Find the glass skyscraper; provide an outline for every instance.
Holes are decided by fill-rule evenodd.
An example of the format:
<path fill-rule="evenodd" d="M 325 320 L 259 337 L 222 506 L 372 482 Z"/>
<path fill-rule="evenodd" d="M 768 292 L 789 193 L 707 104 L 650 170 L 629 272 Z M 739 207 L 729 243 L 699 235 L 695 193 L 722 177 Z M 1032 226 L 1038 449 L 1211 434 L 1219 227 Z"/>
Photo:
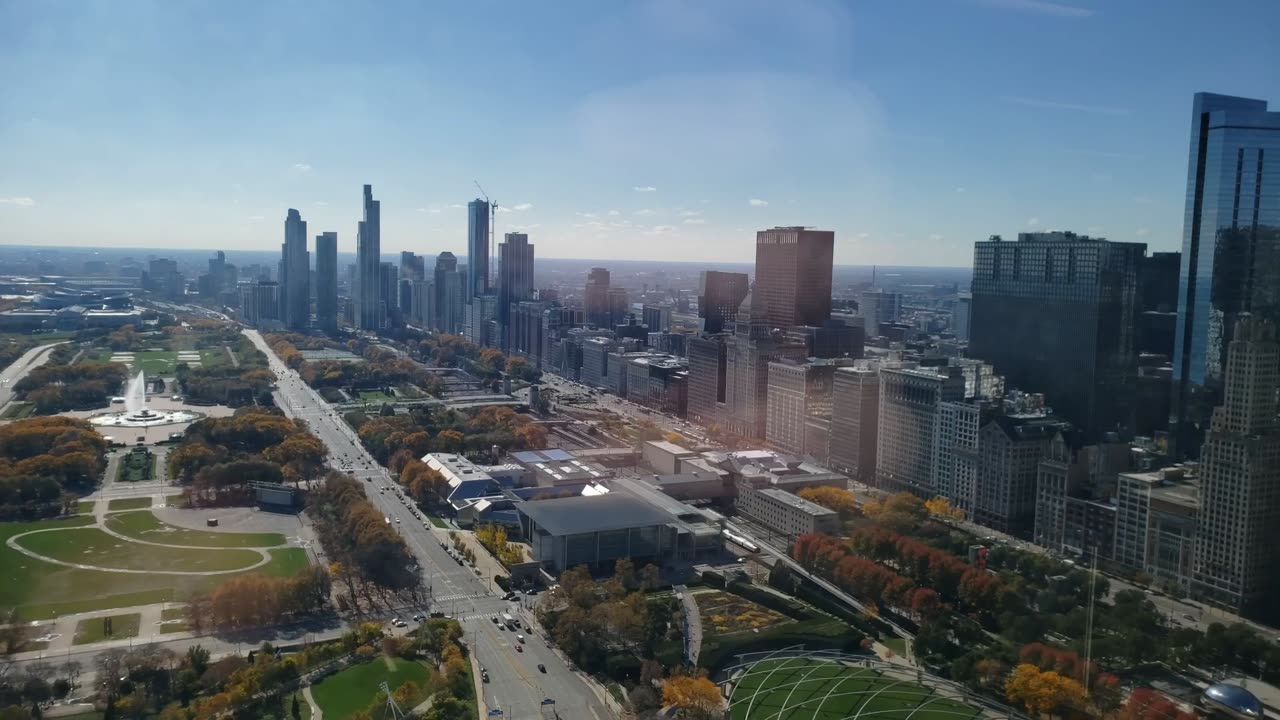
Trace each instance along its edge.
<path fill-rule="evenodd" d="M 1265 101 L 1197 92 L 1194 96 L 1174 355 L 1171 433 L 1176 457 L 1196 457 L 1214 406 L 1220 404 L 1226 355 L 1236 323 L 1242 313 L 1253 313 L 1280 325 L 1280 112 L 1268 112 Z"/>
<path fill-rule="evenodd" d="M 472 297 L 484 295 L 489 292 L 489 260 L 490 210 L 488 202 L 482 199 L 476 199 L 468 203 L 468 262 L 467 267 L 469 292 Z"/>

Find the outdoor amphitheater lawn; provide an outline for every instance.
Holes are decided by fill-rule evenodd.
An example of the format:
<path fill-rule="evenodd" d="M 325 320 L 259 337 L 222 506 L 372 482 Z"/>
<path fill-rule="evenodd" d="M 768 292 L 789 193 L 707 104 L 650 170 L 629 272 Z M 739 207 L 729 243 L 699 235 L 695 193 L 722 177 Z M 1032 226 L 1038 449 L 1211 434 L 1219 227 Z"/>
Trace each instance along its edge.
<path fill-rule="evenodd" d="M 848 666 L 832 661 L 801 657 L 761 661 L 750 667 L 738 680 L 732 692 L 730 714 L 731 720 L 852 720 L 860 719 L 877 720 L 965 720 L 981 715 L 978 708 L 942 696 L 922 685 L 885 676 L 874 669 Z"/>
<path fill-rule="evenodd" d="M 324 717 L 343 720 L 363 710 L 371 703 L 378 691 L 379 684 L 385 681 L 393 691 L 405 682 L 411 680 L 423 686 L 430 675 L 427 669 L 421 662 L 378 656 L 367 662 L 350 667 L 322 680 L 312 688 L 312 694 Z"/>
<path fill-rule="evenodd" d="M 130 537 L 151 542 L 205 548 L 261 548 L 281 546 L 288 541 L 280 533 L 242 533 L 205 531 L 180 528 L 162 522 L 149 510 L 118 513 L 107 516 L 106 528 Z"/>

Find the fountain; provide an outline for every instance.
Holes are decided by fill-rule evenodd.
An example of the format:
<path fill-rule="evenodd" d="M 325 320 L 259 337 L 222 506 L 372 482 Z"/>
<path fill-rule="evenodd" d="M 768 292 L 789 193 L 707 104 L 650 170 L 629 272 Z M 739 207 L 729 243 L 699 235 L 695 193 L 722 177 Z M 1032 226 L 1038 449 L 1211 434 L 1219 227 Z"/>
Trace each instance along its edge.
<path fill-rule="evenodd" d="M 154 412 L 147 407 L 145 373 L 141 371 L 129 381 L 124 398 L 127 411 L 101 414 L 90 418 L 90 423 L 101 426 L 146 427 L 190 422 L 201 417 L 196 413 L 180 410 L 176 411 Z"/>

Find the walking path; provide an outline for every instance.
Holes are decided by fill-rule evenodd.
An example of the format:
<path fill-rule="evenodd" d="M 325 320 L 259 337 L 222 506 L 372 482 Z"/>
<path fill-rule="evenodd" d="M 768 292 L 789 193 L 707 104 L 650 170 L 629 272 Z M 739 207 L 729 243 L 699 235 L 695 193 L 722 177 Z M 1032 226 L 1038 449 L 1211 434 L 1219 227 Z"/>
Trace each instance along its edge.
<path fill-rule="evenodd" d="M 304 698 L 308 703 L 311 713 L 311 720 L 322 720 L 323 716 L 323 711 L 316 702 L 312 694 L 311 685 L 308 684 L 303 687 L 302 692 Z"/>
<path fill-rule="evenodd" d="M 680 585 L 673 587 L 681 599 L 686 621 L 686 647 L 687 661 L 695 667 L 699 656 L 702 639 L 702 631 L 700 614 L 696 600 L 686 586 Z"/>
<path fill-rule="evenodd" d="M 133 543 L 173 549 L 218 551 L 226 548 L 206 548 L 158 543 L 135 539 L 110 530 L 100 522 L 93 525 L 80 526 L 73 528 L 47 528 L 33 530 L 8 537 L 6 543 L 9 547 L 25 555 L 47 563 L 78 569 L 127 574 L 156 574 L 186 576 L 204 576 L 234 574 L 244 572 L 262 567 L 272 560 L 268 551 L 260 548 L 235 548 L 259 553 L 261 559 L 252 565 L 226 570 L 188 571 L 114 568 L 69 562 L 42 555 L 24 547 L 17 542 L 21 538 L 34 534 L 91 528 L 95 528 L 111 536 Z"/>

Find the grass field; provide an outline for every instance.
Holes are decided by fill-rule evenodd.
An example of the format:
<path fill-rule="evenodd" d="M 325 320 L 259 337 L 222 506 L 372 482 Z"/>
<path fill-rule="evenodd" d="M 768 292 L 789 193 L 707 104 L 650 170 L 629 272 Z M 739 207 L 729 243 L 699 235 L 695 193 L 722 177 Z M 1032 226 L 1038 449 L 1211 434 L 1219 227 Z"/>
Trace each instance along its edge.
<path fill-rule="evenodd" d="M 107 517 L 106 526 L 111 530 L 130 537 L 153 542 L 204 548 L 231 548 L 274 547 L 284 545 L 287 541 L 283 535 L 276 533 L 238 533 L 203 531 L 180 528 L 163 523 L 149 510 L 113 514 Z"/>
<path fill-rule="evenodd" d="M 261 559 L 257 552 L 239 549 L 171 548 L 124 541 L 108 534 L 97 528 L 80 528 L 54 532 L 34 534 L 17 541 L 23 547 L 44 556 L 65 562 L 108 568 L 131 570 L 201 572 L 234 570 L 250 567 Z"/>
<path fill-rule="evenodd" d="M 28 417 L 35 411 L 35 404 L 25 402 L 13 401 L 8 405 L 3 414 L 3 419 L 22 419 Z"/>
<path fill-rule="evenodd" d="M 108 511 L 127 510 L 133 510 L 151 507 L 153 503 L 151 497 L 140 497 L 136 498 L 122 498 L 109 500 Z"/>
<path fill-rule="evenodd" d="M 207 590 L 235 575 L 185 576 L 158 574 L 127 574 L 66 567 L 45 562 L 26 556 L 6 544 L 9 537 L 32 530 L 55 528 L 81 528 L 94 522 L 90 515 L 70 518 L 23 523 L 0 523 L 0 608 L 17 608 L 21 619 L 27 622 L 50 619 L 58 616 L 113 608 L 183 600 L 193 593 Z M 309 562 L 306 549 L 292 547 L 269 550 L 272 561 L 252 572 L 279 577 L 288 577 L 307 567 Z M 204 550 L 210 554 L 247 552 L 242 550 Z M 43 533 L 26 539 L 60 535 L 64 533 Z M 106 537 L 114 543 L 128 544 L 116 538 Z M 138 545 L 149 550 L 170 550 Z"/>
<path fill-rule="evenodd" d="M 188 628 L 186 620 L 187 615 L 187 611 L 185 607 L 178 607 L 176 608 L 166 608 L 162 610 L 161 620 L 166 622 L 159 626 L 159 631 L 161 634 L 181 632 L 185 632 Z"/>
<path fill-rule="evenodd" d="M 148 376 L 169 376 L 173 374 L 178 363 L 178 352 L 173 350 L 147 350 L 133 352 L 133 361 L 128 363 L 131 373 L 136 373 L 140 368 Z M 187 351 L 190 352 L 199 352 L 202 366 L 208 368 L 228 362 L 227 354 L 222 348 Z M 86 356 L 86 359 L 104 362 L 109 362 L 112 356 L 121 354 L 106 350 L 101 350 Z"/>
<path fill-rule="evenodd" d="M 139 613 L 110 616 L 113 630 L 109 636 L 105 632 L 105 618 L 93 618 L 82 620 L 77 624 L 73 641 L 73 645 L 78 645 L 99 642 L 106 640 L 123 639 L 138 636 L 141 617 Z"/>
<path fill-rule="evenodd" d="M 961 720 L 978 717 L 981 712 L 977 708 L 943 696 L 922 685 L 886 676 L 873 669 L 847 666 L 834 661 L 811 658 L 787 658 L 761 661 L 752 666 L 738 680 L 731 694 L 729 717 L 733 720 L 854 720 L 861 718 L 880 720 Z"/>
<path fill-rule="evenodd" d="M 395 400 L 395 395 L 385 393 L 381 390 L 362 390 L 358 392 L 359 399 L 364 402 L 377 402 L 387 400 Z"/>
<path fill-rule="evenodd" d="M 79 501 L 77 504 L 77 513 L 83 514 L 92 513 L 96 502 L 88 499 L 87 501 Z"/>
<path fill-rule="evenodd" d="M 380 656 L 368 662 L 351 667 L 326 678 L 312 687 L 312 694 L 327 720 L 344 720 L 365 709 L 377 694 L 379 684 L 385 681 L 393 691 L 406 681 L 411 680 L 423 686 L 428 676 L 427 668 L 419 662 L 388 658 Z"/>
<path fill-rule="evenodd" d="M 117 482 L 136 482 L 154 479 L 156 470 L 157 456 L 149 452 L 142 453 L 130 452 L 125 454 L 118 465 L 117 472 Z"/>

